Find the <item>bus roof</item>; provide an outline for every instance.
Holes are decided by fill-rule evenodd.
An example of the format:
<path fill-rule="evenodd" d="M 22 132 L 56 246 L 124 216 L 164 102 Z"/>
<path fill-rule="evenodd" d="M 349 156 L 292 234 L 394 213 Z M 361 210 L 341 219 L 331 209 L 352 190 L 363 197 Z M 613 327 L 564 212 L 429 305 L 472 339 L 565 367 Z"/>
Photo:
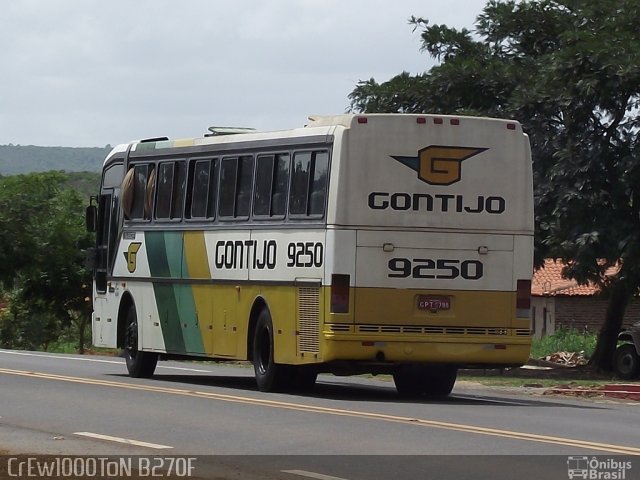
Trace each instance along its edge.
<path fill-rule="evenodd" d="M 216 135 L 206 134 L 202 137 L 175 139 L 171 140 L 165 137 L 139 140 L 133 141 L 128 144 L 117 145 L 107 156 L 105 164 L 117 153 L 124 153 L 131 146 L 131 152 L 198 146 L 235 143 L 277 139 L 298 138 L 316 135 L 330 135 L 335 127 L 339 126 L 348 129 L 359 123 L 367 123 L 368 119 L 377 121 L 381 120 L 401 117 L 405 119 L 410 118 L 429 120 L 433 122 L 444 121 L 448 123 L 453 119 L 462 119 L 501 122 L 515 125 L 519 122 L 512 120 L 506 120 L 484 117 L 466 117 L 457 115 L 419 114 L 378 113 L 370 114 L 309 115 L 309 123 L 302 127 L 287 130 L 259 131 L 248 129 L 217 127 L 210 127 L 219 130 L 224 130 L 224 135 Z"/>

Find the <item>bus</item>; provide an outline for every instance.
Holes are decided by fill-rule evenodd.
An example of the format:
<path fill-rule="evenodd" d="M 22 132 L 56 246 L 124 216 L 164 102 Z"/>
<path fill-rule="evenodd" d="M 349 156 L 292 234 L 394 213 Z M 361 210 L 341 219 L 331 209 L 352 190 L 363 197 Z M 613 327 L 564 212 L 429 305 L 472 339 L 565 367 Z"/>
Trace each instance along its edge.
<path fill-rule="evenodd" d="M 525 364 L 530 352 L 530 297 L 533 249 L 533 207 L 532 164 L 528 138 L 517 121 L 497 119 L 423 114 L 345 114 L 333 116 L 312 116 L 303 128 L 269 132 L 212 127 L 206 136 L 172 141 L 165 137 L 137 141 L 115 147 L 104 161 L 99 196 L 87 210 L 87 226 L 96 232 L 96 246 L 89 254 L 94 270 L 92 333 L 94 346 L 122 348 L 131 377 L 152 377 L 159 359 L 208 359 L 252 362 L 260 392 L 313 387 L 318 374 L 391 374 L 400 395 L 449 395 L 460 368 L 498 368 Z"/>

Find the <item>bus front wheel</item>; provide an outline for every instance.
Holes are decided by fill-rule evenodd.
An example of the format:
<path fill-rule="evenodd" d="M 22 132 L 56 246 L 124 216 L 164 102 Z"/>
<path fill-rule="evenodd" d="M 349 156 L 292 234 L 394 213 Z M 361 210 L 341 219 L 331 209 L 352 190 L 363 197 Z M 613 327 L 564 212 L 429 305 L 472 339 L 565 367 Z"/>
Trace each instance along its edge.
<path fill-rule="evenodd" d="M 136 310 L 134 305 L 131 305 L 127 313 L 124 340 L 124 355 L 128 372 L 131 377 L 138 378 L 149 378 L 153 376 L 158 360 L 158 354 L 150 352 L 142 352 L 138 350 L 138 327 Z"/>
<path fill-rule="evenodd" d="M 273 325 L 270 314 L 266 307 L 259 314 L 254 332 L 253 343 L 253 363 L 257 385 L 259 390 L 265 392 L 279 391 L 286 388 L 291 381 L 292 371 L 289 365 L 276 364 L 274 360 L 274 340 Z"/>

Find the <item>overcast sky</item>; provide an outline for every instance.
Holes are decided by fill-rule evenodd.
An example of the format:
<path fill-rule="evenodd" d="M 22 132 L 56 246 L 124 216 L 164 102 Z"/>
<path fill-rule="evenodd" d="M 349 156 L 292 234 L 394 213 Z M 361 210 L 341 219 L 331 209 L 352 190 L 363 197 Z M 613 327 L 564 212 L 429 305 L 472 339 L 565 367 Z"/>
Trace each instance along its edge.
<path fill-rule="evenodd" d="M 472 29 L 475 18 L 481 11 L 487 0 L 43 0 L 17 0 L 2 2 L 0 17 L 0 144 L 83 146 L 113 145 L 144 137 L 167 136 L 174 138 L 201 136 L 208 126 L 244 126 L 267 130 L 302 126 L 310 114 L 342 114 L 350 104 L 347 97 L 359 80 L 385 81 L 404 70 L 413 74 L 427 70 L 434 63 L 420 50 L 419 30 L 414 32 L 408 22 L 411 15 L 428 18 L 430 22 Z"/>

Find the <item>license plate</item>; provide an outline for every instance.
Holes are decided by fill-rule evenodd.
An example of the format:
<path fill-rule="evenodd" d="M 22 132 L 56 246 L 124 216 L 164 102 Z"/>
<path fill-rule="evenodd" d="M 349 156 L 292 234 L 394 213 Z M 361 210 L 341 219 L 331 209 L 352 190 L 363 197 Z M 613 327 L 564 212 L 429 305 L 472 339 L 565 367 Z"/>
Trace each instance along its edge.
<path fill-rule="evenodd" d="M 440 310 L 449 310 L 451 307 L 450 297 L 438 296 L 434 296 L 420 295 L 417 300 L 418 304 L 418 309 L 423 310 L 429 310 L 433 312 L 436 312 Z"/>

